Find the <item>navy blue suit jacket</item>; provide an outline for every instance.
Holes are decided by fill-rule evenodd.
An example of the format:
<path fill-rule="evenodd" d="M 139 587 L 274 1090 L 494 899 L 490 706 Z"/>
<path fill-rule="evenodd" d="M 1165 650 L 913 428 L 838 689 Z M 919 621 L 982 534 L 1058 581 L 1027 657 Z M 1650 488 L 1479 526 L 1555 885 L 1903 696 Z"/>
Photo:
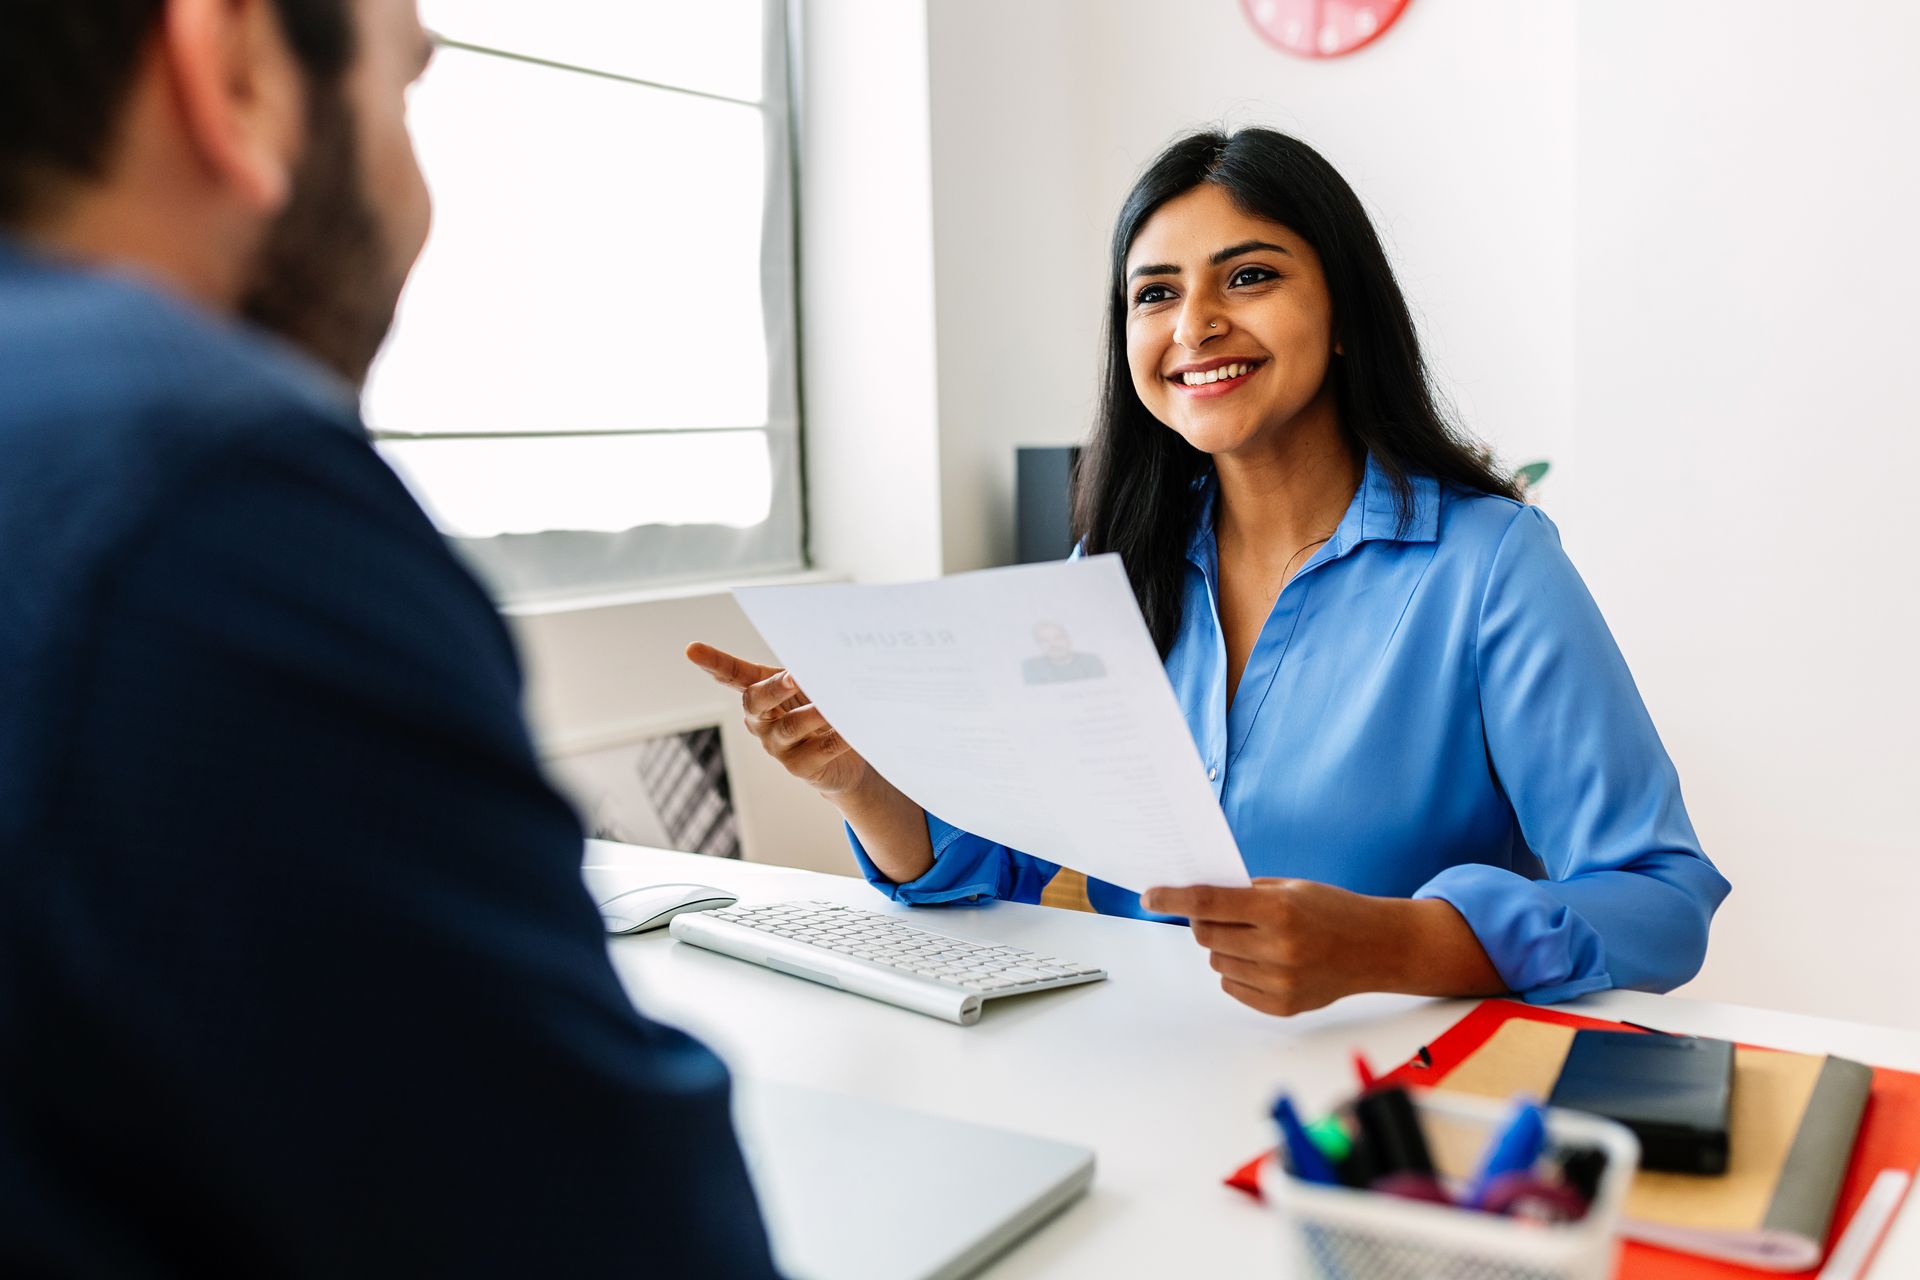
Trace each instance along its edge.
<path fill-rule="evenodd" d="M 597 913 L 581 885 L 578 821 L 542 779 L 520 715 L 517 659 L 488 600 L 371 447 L 346 389 L 288 350 L 135 283 L 55 267 L 0 237 L 0 1275 L 770 1274 L 768 1246 L 730 1125 L 726 1071 L 703 1046 L 636 1013 L 610 967 Z"/>

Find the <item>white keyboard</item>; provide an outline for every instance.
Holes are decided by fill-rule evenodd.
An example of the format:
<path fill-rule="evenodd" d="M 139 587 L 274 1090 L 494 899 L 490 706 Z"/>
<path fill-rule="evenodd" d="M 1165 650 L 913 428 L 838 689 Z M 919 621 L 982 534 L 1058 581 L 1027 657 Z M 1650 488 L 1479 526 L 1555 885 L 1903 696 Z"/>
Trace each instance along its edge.
<path fill-rule="evenodd" d="M 1016 948 L 972 942 L 905 925 L 895 916 L 857 910 L 822 900 L 742 906 L 676 916 L 668 926 L 674 938 L 779 971 L 964 1025 L 977 1022 L 985 999 L 1101 980 L 1106 972 Z"/>

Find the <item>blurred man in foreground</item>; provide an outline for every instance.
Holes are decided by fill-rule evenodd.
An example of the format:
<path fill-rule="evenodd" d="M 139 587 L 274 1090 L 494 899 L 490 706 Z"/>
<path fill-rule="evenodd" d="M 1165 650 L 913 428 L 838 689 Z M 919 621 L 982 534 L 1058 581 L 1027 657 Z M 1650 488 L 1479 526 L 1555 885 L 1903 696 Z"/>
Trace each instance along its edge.
<path fill-rule="evenodd" d="M 610 967 L 597 914 L 580 883 L 577 821 L 541 778 L 520 715 L 516 657 L 488 601 L 368 444 L 355 399 L 428 228 L 428 196 L 405 129 L 405 94 L 432 54 L 411 0 L 8 0 L 0 9 L 0 1166 L 0 1274 L 608 1274 L 643 1257 L 656 1274 L 771 1274 L 765 1237 L 730 1125 L 726 1072 L 703 1047 L 636 1014 Z"/>

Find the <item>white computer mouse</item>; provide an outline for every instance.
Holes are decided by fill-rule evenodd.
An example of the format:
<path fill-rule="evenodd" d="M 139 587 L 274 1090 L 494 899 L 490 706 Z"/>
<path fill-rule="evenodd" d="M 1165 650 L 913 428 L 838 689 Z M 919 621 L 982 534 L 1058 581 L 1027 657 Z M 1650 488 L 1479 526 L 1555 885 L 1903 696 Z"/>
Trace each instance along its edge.
<path fill-rule="evenodd" d="M 616 934 L 636 933 L 664 927 L 675 916 L 688 912 L 720 909 L 738 902 L 737 896 L 712 886 L 686 883 L 667 883 L 633 888 L 610 897 L 598 904 L 608 932 Z"/>

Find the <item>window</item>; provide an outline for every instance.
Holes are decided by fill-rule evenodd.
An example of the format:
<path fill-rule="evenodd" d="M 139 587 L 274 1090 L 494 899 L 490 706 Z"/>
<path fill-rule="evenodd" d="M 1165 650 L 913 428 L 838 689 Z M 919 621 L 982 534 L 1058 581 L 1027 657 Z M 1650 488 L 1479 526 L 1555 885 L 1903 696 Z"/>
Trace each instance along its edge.
<path fill-rule="evenodd" d="M 410 102 L 414 139 L 435 200 L 435 225 L 368 388 L 365 413 L 383 454 L 501 597 L 521 601 L 651 584 L 792 570 L 802 565 L 793 288 L 793 222 L 785 7 L 779 0 L 421 0 L 422 18 L 444 45 Z"/>

